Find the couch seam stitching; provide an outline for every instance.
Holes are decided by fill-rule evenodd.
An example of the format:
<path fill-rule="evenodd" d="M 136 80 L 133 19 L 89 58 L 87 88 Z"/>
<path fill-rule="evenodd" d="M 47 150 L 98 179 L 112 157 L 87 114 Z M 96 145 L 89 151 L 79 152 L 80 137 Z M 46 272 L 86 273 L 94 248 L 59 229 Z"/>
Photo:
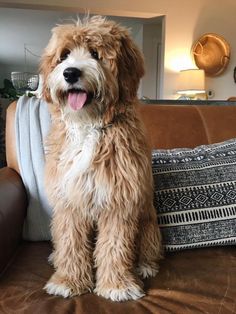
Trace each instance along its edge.
<path fill-rule="evenodd" d="M 207 125 L 206 120 L 203 115 L 201 110 L 200 110 L 199 106 L 195 105 L 194 106 L 195 110 L 197 111 L 200 117 L 205 130 L 205 133 L 207 138 L 208 144 L 211 144 L 212 143 L 210 134 L 209 133 Z"/>

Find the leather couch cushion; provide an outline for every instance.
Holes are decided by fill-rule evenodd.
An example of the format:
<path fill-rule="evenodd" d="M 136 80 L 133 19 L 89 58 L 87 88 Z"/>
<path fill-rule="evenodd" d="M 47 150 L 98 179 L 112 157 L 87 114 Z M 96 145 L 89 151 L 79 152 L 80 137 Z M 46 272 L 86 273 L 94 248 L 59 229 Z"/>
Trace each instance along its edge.
<path fill-rule="evenodd" d="M 22 229 L 24 219 L 26 212 L 27 201 L 26 196 L 25 190 L 21 179 L 19 175 L 13 170 L 9 168 L 5 167 L 5 168 L 0 169 L 0 274 L 4 269 L 9 260 L 12 258 L 19 243 L 21 239 Z"/>
<path fill-rule="evenodd" d="M 0 313 L 35 314 L 68 313 L 87 314 L 129 314 L 133 313 L 138 314 L 151 313 L 155 314 L 180 313 L 232 313 L 235 309 L 236 283 L 236 249 L 231 247 L 188 250 L 175 253 L 168 253 L 165 259 L 161 262 L 160 272 L 156 278 L 145 281 L 146 296 L 140 300 L 118 303 L 107 300 L 92 294 L 87 294 L 69 299 L 48 295 L 42 289 L 54 269 L 47 263 L 47 258 L 51 251 L 50 245 L 46 242 L 29 243 L 25 242 L 20 247 L 14 262 L 8 269 L 0 280 Z"/>

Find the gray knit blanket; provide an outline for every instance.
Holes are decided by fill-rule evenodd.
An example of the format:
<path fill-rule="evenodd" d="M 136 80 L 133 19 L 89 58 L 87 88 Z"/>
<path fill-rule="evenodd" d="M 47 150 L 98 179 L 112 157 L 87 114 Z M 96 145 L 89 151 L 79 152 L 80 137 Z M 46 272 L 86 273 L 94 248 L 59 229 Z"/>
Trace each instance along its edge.
<path fill-rule="evenodd" d="M 16 145 L 18 161 L 21 175 L 28 194 L 29 206 L 28 204 L 27 214 L 24 225 L 23 234 L 24 239 L 33 241 L 50 240 L 51 236 L 50 231 L 50 223 L 52 214 L 52 210 L 48 203 L 44 188 L 44 172 L 45 158 L 44 141 L 50 126 L 50 116 L 46 102 L 35 97 L 22 96 L 18 99 L 15 121 Z"/>

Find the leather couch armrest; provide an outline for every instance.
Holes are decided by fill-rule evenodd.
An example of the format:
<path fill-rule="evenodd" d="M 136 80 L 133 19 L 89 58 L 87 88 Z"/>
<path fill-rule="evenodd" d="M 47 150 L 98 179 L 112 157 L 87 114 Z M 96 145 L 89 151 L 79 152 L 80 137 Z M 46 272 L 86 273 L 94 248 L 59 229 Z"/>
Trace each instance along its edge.
<path fill-rule="evenodd" d="M 7 167 L 0 169 L 0 275 L 6 267 L 13 256 L 21 240 L 22 236 L 22 231 L 24 219 L 26 213 L 27 203 L 27 197 L 25 189 L 22 181 L 18 173 L 10 168 Z"/>

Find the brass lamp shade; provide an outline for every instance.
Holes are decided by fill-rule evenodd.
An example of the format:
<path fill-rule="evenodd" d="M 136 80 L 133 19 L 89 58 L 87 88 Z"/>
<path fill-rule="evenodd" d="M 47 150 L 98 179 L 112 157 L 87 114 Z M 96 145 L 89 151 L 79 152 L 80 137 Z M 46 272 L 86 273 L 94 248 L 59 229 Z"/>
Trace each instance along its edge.
<path fill-rule="evenodd" d="M 207 76 L 217 76 L 221 74 L 225 70 L 228 65 L 230 58 L 230 47 L 226 40 L 222 37 L 216 34 L 210 33 L 204 35 L 197 40 L 192 47 L 192 54 L 195 61 L 196 66 L 200 69 L 204 70 Z"/>
<path fill-rule="evenodd" d="M 202 93 L 205 93 L 205 75 L 204 70 L 196 69 L 189 69 L 187 70 L 183 70 L 179 72 L 178 83 L 178 88 L 177 93 L 183 95 L 194 95 Z"/>

